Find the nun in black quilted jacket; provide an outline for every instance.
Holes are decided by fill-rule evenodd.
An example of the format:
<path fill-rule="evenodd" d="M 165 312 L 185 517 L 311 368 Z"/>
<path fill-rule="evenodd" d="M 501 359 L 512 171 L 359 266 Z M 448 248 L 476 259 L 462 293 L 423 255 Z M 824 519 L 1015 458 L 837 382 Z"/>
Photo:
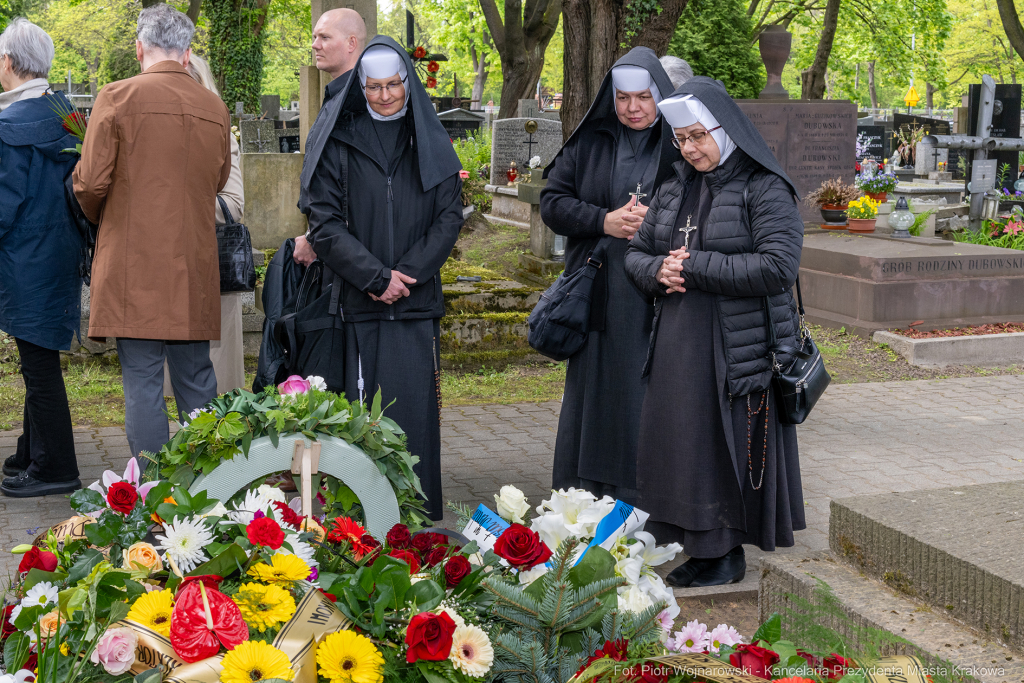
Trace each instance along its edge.
<path fill-rule="evenodd" d="M 668 583 L 676 587 L 721 585 L 741 581 L 745 572 L 744 543 L 769 551 L 794 545 L 794 532 L 805 528 L 796 428 L 779 422 L 767 344 L 766 308 L 771 311 L 780 345 L 797 346 L 798 314 L 791 290 L 799 269 L 803 230 L 795 188 L 754 126 L 727 94 L 721 81 L 695 76 L 658 105 L 674 132 L 673 144 L 682 152 L 671 177 L 657 192 L 624 260 L 628 276 L 655 304 L 655 322 L 645 372 L 648 384 L 642 408 L 637 470 L 638 506 L 652 515 L 646 527 L 661 543 L 680 542 L 690 559 L 669 574 Z"/>

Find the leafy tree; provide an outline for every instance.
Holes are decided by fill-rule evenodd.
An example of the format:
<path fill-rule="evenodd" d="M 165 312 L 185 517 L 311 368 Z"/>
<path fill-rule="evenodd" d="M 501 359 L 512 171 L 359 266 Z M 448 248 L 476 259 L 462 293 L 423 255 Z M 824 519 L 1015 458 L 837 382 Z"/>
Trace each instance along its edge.
<path fill-rule="evenodd" d="M 501 60 L 503 79 L 500 118 L 514 117 L 517 112 L 518 100 L 529 97 L 533 92 L 543 69 L 546 49 L 556 30 L 562 10 L 562 0 L 524 0 L 505 0 L 500 10 L 495 0 L 479 0 L 493 44 Z"/>
<path fill-rule="evenodd" d="M 668 48 L 668 54 L 687 60 L 696 75 L 709 76 L 723 81 L 730 95 L 735 98 L 756 98 L 765 84 L 765 73 L 757 48 L 751 45 L 751 22 L 740 0 L 692 0 L 681 14 L 675 34 Z"/>
<path fill-rule="evenodd" d="M 39 17 L 33 17 L 38 25 L 49 34 L 54 43 L 56 52 L 50 76 L 54 80 L 64 80 L 69 70 L 74 81 L 97 81 L 103 54 L 112 25 L 117 20 L 117 7 L 112 0 L 91 0 L 80 2 L 73 0 L 52 0 Z"/>
<path fill-rule="evenodd" d="M 276 94 L 280 96 L 284 107 L 291 100 L 299 100 L 299 66 L 311 63 L 311 47 L 312 39 L 311 6 L 308 1 L 296 0 L 275 0 L 270 7 L 270 15 L 267 23 L 263 81 L 262 90 L 263 94 Z"/>
<path fill-rule="evenodd" d="M 114 23 L 104 45 L 98 77 L 101 84 L 117 81 L 132 77 L 140 73 L 140 66 L 137 60 L 135 47 L 137 20 L 142 7 L 140 0 L 122 0 L 117 8 Z"/>
<path fill-rule="evenodd" d="M 259 113 L 262 90 L 266 34 L 264 30 L 269 14 L 270 0 L 206 0 L 204 9 L 209 23 L 208 55 L 212 71 L 217 79 L 222 98 L 233 113 L 235 102 L 243 102 L 245 111 L 249 113 Z"/>
<path fill-rule="evenodd" d="M 448 56 L 449 62 L 445 65 L 452 73 L 457 75 L 462 84 L 473 84 L 469 87 L 460 87 L 460 95 L 464 97 L 469 95 L 474 103 L 480 104 L 488 79 L 493 71 L 498 71 L 500 59 L 490 38 L 487 23 L 480 8 L 478 0 L 427 0 L 420 5 L 421 15 L 433 25 L 431 36 L 436 45 Z"/>

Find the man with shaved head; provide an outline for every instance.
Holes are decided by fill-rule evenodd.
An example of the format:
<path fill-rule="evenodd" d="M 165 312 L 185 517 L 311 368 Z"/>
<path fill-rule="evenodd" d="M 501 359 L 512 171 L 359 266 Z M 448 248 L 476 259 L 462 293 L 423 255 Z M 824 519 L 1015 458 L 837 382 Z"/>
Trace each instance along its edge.
<path fill-rule="evenodd" d="M 323 12 L 314 29 L 312 47 L 317 68 L 331 75 L 332 81 L 326 86 L 323 111 L 328 101 L 344 89 L 366 43 L 366 25 L 357 11 L 347 8 L 340 8 Z M 317 258 L 307 241 L 306 236 L 297 236 L 293 256 L 296 263 L 307 266 Z M 322 126 L 322 114 L 318 116 L 311 127 L 307 140 L 307 147 L 316 140 Z"/>

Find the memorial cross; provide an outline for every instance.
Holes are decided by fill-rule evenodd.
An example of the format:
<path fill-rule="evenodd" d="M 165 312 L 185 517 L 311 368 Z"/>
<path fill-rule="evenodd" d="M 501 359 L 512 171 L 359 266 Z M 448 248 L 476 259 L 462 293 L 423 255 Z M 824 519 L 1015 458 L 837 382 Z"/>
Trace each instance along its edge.
<path fill-rule="evenodd" d="M 679 228 L 679 231 L 685 233 L 684 240 L 684 249 L 688 250 L 688 244 L 691 233 L 697 229 L 697 226 L 691 226 L 691 222 L 692 214 L 687 216 L 687 222 L 685 227 Z"/>
<path fill-rule="evenodd" d="M 257 126 L 257 137 L 255 141 L 253 141 L 257 146 L 260 153 L 266 153 L 268 152 L 264 149 L 265 145 L 273 144 L 269 141 L 261 139 L 261 130 Z"/>

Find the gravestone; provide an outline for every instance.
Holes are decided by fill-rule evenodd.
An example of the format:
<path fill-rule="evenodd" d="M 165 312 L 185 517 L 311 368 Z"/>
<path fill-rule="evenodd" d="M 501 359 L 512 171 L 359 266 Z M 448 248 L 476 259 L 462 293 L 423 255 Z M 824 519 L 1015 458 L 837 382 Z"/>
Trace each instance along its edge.
<path fill-rule="evenodd" d="M 885 129 L 883 126 L 869 125 L 857 125 L 858 146 L 862 149 L 861 153 L 857 154 L 857 162 L 863 161 L 865 158 L 871 159 L 877 162 L 881 165 L 888 156 L 885 143 Z"/>
<path fill-rule="evenodd" d="M 256 153 L 276 153 L 281 151 L 274 120 L 259 119 L 255 120 L 240 120 L 241 145 L 243 154 Z"/>
<path fill-rule="evenodd" d="M 923 129 L 926 135 L 952 135 L 952 122 L 946 120 L 894 112 L 893 117 L 893 134 L 890 139 L 889 152 L 890 159 L 896 157 L 898 142 L 896 135 L 900 130 L 909 131 L 913 129 Z M 927 175 L 927 173 L 918 173 L 917 168 L 917 160 L 915 152 L 915 175 Z M 936 170 L 934 167 L 929 170 Z M 948 156 L 944 161 L 948 161 Z"/>
<path fill-rule="evenodd" d="M 518 101 L 517 110 L 517 116 L 520 118 L 531 118 L 535 119 L 544 118 L 555 120 L 560 120 L 560 115 L 556 112 L 548 112 L 541 109 L 536 99 L 522 99 Z"/>
<path fill-rule="evenodd" d="M 818 187 L 826 180 L 837 177 L 848 183 L 853 183 L 855 170 L 855 148 L 857 129 L 857 106 L 849 101 L 819 101 L 797 100 L 782 101 L 760 100 L 737 100 L 737 104 L 759 131 L 802 197 Z M 819 208 L 800 201 L 801 215 L 805 221 L 820 222 Z"/>
<path fill-rule="evenodd" d="M 1020 121 L 1022 86 L 1018 84 L 996 84 L 991 129 L 985 137 L 1006 138 L 1019 138 L 1021 130 Z M 1008 166 L 1008 172 L 1004 173 L 1002 187 L 1012 188 L 1018 177 L 1018 152 L 1014 151 L 989 152 L 988 159 L 997 159 L 997 174 Z M 974 135 L 977 127 L 981 84 L 971 84 L 969 88 L 968 101 L 969 135 Z"/>
<path fill-rule="evenodd" d="M 926 145 L 923 143 L 918 143 L 916 147 L 915 160 L 915 176 L 927 177 L 929 173 L 940 171 L 939 164 L 948 164 L 949 150 L 937 148 L 933 145 Z"/>
<path fill-rule="evenodd" d="M 275 119 L 279 118 L 281 108 L 280 95 L 262 95 L 260 99 L 261 117 L 271 119 Z"/>
<path fill-rule="evenodd" d="M 509 118 L 495 121 L 492 126 L 492 148 L 490 185 L 506 186 L 509 182 L 506 173 L 514 160 L 520 174 L 527 172 L 529 159 L 539 155 L 541 168 L 547 165 L 558 152 L 562 144 L 562 130 L 560 122 L 544 119 Z M 529 120 L 536 120 L 537 131 L 531 135 L 526 132 L 525 125 Z"/>
<path fill-rule="evenodd" d="M 438 114 L 438 118 L 452 139 L 464 139 L 468 137 L 475 137 L 482 125 L 484 118 L 483 113 L 456 108 Z"/>

